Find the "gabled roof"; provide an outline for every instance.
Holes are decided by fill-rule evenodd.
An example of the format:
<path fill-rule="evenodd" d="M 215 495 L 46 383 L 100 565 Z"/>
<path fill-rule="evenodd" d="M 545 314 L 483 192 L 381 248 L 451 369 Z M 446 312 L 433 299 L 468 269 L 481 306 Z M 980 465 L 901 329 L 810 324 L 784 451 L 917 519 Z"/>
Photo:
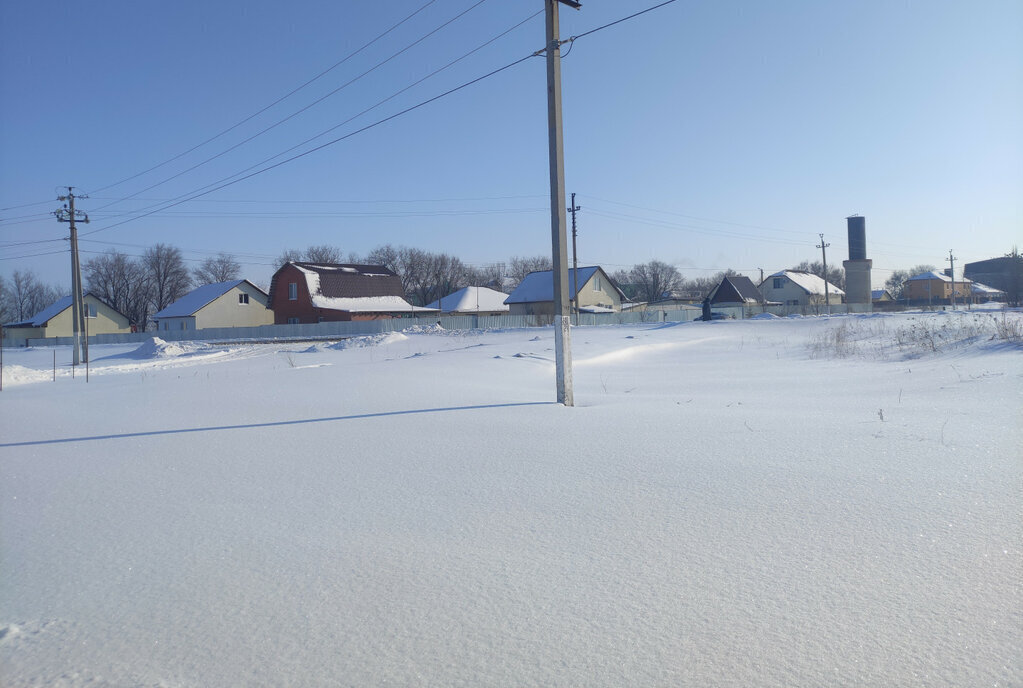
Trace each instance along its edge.
<path fill-rule="evenodd" d="M 871 296 L 872 300 L 878 300 L 883 298 L 887 295 L 888 299 L 894 299 L 890 291 L 886 289 L 876 289 L 871 291 Z"/>
<path fill-rule="evenodd" d="M 944 273 L 936 271 L 929 271 L 909 278 L 905 281 L 927 281 L 938 280 L 944 282 L 952 282 L 952 278 Z M 971 280 L 961 277 L 954 280 L 958 283 L 966 283 L 971 282 Z"/>
<path fill-rule="evenodd" d="M 466 287 L 428 305 L 429 308 L 439 309 L 441 312 L 450 313 L 458 312 L 465 313 L 508 311 L 509 307 L 504 302 L 508 295 L 504 293 L 484 287 Z"/>
<path fill-rule="evenodd" d="M 528 303 L 553 301 L 553 270 L 530 272 L 505 301 L 506 304 L 519 303 Z M 625 300 L 625 296 L 617 286 L 599 266 L 591 266 L 578 269 L 578 280 L 576 280 L 576 270 L 571 268 L 568 271 L 569 296 L 574 299 L 578 293 L 598 271 L 603 274 L 608 283 L 619 295 L 620 299 Z"/>
<path fill-rule="evenodd" d="M 72 295 L 67 295 L 59 299 L 49 306 L 36 313 L 32 318 L 20 322 L 5 324 L 4 327 L 45 327 L 50 320 L 59 315 L 65 310 L 71 307 L 73 300 Z M 107 302 L 90 292 L 83 294 L 83 299 L 90 298 L 102 303 L 116 312 Z"/>
<path fill-rule="evenodd" d="M 290 262 L 281 268 L 292 266 L 303 274 L 314 307 L 318 308 L 351 312 L 412 312 L 424 309 L 415 308 L 405 300 L 400 278 L 393 271 L 381 265 L 335 264 L 300 262 Z M 271 288 L 271 297 L 276 286 L 278 271 L 273 278 Z"/>
<path fill-rule="evenodd" d="M 263 293 L 261 289 L 247 280 L 233 280 L 201 286 L 193 290 L 157 313 L 152 317 L 155 319 L 192 316 L 204 307 L 242 283 L 247 283 L 255 289 Z"/>
<path fill-rule="evenodd" d="M 749 304 L 760 304 L 764 302 L 764 297 L 749 278 L 745 276 L 725 276 L 720 284 L 715 287 L 708 297 L 712 303 L 722 303 L 741 302 Z"/>
<path fill-rule="evenodd" d="M 786 277 L 792 282 L 805 291 L 807 294 L 824 296 L 825 292 L 825 284 L 827 284 L 829 294 L 838 295 L 844 295 L 845 292 L 833 284 L 827 283 L 819 276 L 809 273 L 791 270 L 783 270 L 769 276 L 768 279 L 778 277 Z"/>

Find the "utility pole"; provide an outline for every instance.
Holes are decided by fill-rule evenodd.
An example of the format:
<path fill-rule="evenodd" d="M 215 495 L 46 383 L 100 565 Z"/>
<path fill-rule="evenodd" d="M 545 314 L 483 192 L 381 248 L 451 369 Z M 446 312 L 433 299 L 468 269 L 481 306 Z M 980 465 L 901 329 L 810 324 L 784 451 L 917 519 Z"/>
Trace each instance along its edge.
<path fill-rule="evenodd" d="M 89 222 L 87 215 L 81 211 L 76 211 L 74 205 L 76 197 L 73 193 L 73 187 L 67 187 L 69 193 L 65 196 L 59 196 L 58 200 L 65 203 L 64 208 L 55 212 L 58 222 L 67 222 L 70 226 L 70 235 L 72 270 L 72 313 L 73 335 L 73 366 L 80 365 L 82 358 L 88 361 L 88 347 L 87 336 L 85 341 L 80 341 L 84 323 L 84 317 L 82 287 L 79 260 L 76 221 Z M 87 198 L 80 195 L 78 198 Z"/>
<path fill-rule="evenodd" d="M 559 4 L 563 3 L 577 9 L 582 5 L 574 0 L 544 0 L 546 12 L 546 49 L 550 172 L 553 281 L 553 294 L 556 362 L 556 379 L 557 401 L 566 406 L 574 406 L 571 363 L 569 300 L 566 240 L 566 206 L 564 176 L 564 160 L 562 130 L 559 19 Z"/>
<path fill-rule="evenodd" d="M 829 285 L 827 278 L 828 275 L 826 259 L 826 248 L 830 246 L 830 243 L 825 243 L 823 233 L 819 233 L 821 243 L 815 247 L 822 249 L 822 257 L 825 288 L 825 297 L 828 316 L 831 314 L 830 308 Z"/>
<path fill-rule="evenodd" d="M 575 204 L 575 195 L 574 191 L 571 195 L 571 204 L 568 210 L 572 215 L 572 240 L 573 272 L 572 283 L 571 287 L 572 291 L 571 300 L 574 305 L 574 311 L 576 318 L 576 324 L 578 324 L 579 309 L 578 298 L 578 289 L 577 282 L 578 278 L 577 247 L 577 236 L 576 213 L 582 207 Z"/>
<path fill-rule="evenodd" d="M 951 279 L 951 303 L 953 312 L 956 308 L 955 289 L 954 262 L 954 258 L 952 249 L 950 249 L 949 254 L 950 270 L 949 274 Z"/>

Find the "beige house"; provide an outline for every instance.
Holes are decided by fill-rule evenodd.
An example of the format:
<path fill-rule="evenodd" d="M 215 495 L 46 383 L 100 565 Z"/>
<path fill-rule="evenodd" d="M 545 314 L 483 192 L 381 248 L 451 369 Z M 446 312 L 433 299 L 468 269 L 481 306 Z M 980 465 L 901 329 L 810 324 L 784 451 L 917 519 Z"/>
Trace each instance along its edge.
<path fill-rule="evenodd" d="M 268 307 L 268 294 L 247 280 L 241 279 L 206 285 L 197 288 L 157 313 L 153 316 L 158 331 L 195 330 L 210 328 L 249 327 L 273 324 L 274 314 Z"/>
<path fill-rule="evenodd" d="M 909 301 L 921 304 L 926 303 L 940 305 L 951 303 L 953 294 L 953 279 L 946 274 L 934 270 L 911 277 L 904 283 L 903 298 Z M 970 298 L 972 282 L 967 279 L 959 278 L 954 281 L 954 292 L 956 300 L 962 303 L 966 299 Z"/>
<path fill-rule="evenodd" d="M 574 305 L 578 305 L 579 311 L 584 313 L 621 312 L 624 295 L 599 265 L 589 267 L 568 270 L 569 295 Z M 554 315 L 553 294 L 553 271 L 536 271 L 528 274 L 514 291 L 503 302 L 510 307 L 510 315 Z"/>
<path fill-rule="evenodd" d="M 3 325 L 3 337 L 5 346 L 25 346 L 28 339 L 37 339 L 73 336 L 73 322 L 72 295 L 67 295 L 29 319 L 21 322 Z M 131 331 L 130 323 L 128 318 L 91 293 L 84 294 L 83 308 L 85 312 L 84 334 L 93 335 L 113 333 L 126 333 Z"/>

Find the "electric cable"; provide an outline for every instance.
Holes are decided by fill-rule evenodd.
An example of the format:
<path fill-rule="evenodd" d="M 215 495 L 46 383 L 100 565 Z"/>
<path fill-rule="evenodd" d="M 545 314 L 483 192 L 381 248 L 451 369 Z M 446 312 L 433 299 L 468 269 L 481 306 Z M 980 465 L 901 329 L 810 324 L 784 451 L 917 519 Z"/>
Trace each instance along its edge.
<path fill-rule="evenodd" d="M 408 21 L 434 3 L 437 0 L 428 0 L 426 3 L 397 23 L 362 46 L 328 68 L 273 102 L 228 128 L 185 151 L 155 166 L 114 183 L 94 190 L 98 193 L 117 186 L 155 170 L 172 162 L 223 136 L 277 105 L 301 90 L 305 88 L 357 55 Z"/>

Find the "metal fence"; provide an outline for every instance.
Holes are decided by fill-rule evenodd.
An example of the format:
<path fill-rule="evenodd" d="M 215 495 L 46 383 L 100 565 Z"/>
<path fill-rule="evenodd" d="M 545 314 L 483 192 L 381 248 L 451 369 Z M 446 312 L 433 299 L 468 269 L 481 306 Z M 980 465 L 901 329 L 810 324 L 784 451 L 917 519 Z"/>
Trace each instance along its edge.
<path fill-rule="evenodd" d="M 89 344 L 117 344 L 140 343 L 155 337 L 168 341 L 255 341 L 266 342 L 295 340 L 338 339 L 397 331 L 418 327 L 426 328 L 437 325 L 449 330 L 494 329 L 514 329 L 550 326 L 553 322 L 552 315 L 506 315 L 490 316 L 462 315 L 355 321 L 336 321 L 311 324 L 269 325 L 256 327 L 208 328 L 197 330 L 163 330 L 134 333 L 93 335 L 89 337 Z M 573 326 L 597 326 L 648 323 L 675 323 L 692 321 L 701 318 L 699 307 L 681 310 L 647 310 L 616 313 L 581 313 L 572 315 Z M 793 315 L 823 315 L 827 313 L 826 306 L 804 306 L 732 307 L 714 307 L 713 312 L 734 319 L 749 318 L 764 312 L 783 317 Z M 25 346 L 72 345 L 72 337 L 25 339 Z M 842 314 L 850 312 L 870 312 L 870 306 L 831 305 L 830 314 Z"/>

